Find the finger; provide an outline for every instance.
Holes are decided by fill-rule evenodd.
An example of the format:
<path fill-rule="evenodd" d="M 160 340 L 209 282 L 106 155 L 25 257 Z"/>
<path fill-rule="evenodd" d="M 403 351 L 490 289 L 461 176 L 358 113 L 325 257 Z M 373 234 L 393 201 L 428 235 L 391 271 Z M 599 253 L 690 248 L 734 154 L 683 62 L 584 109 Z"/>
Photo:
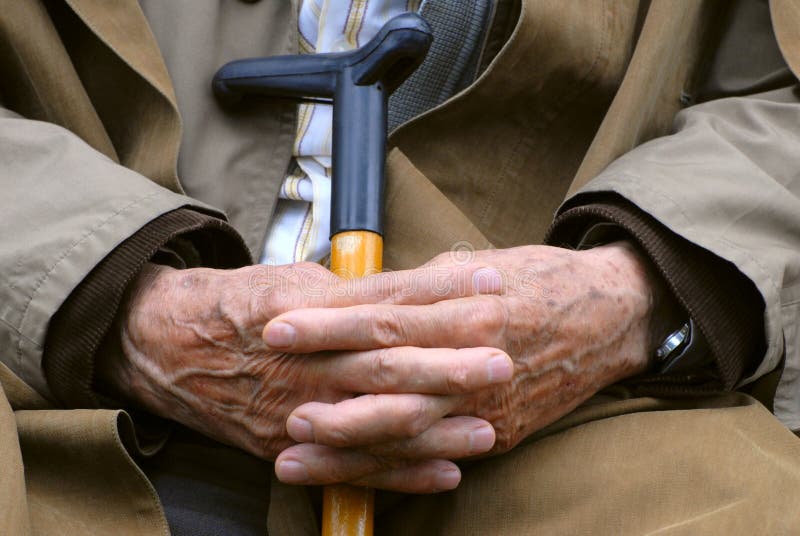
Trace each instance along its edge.
<path fill-rule="evenodd" d="M 323 485 L 339 483 L 349 483 L 411 493 L 427 493 L 452 489 L 457 486 L 460 480 L 460 471 L 454 463 L 446 460 L 428 460 L 411 462 L 387 459 L 348 449 L 337 449 L 320 445 L 300 444 L 288 448 L 279 455 L 275 463 L 276 476 L 284 483 L 298 485 Z"/>
<path fill-rule="evenodd" d="M 333 309 L 307 309 L 290 311 L 275 318 L 266 325 L 262 337 L 271 348 L 298 353 L 328 350 L 362 350 L 402 346 L 463 348 L 484 346 L 503 347 L 505 330 L 509 316 L 502 298 L 495 296 L 473 296 L 417 306 L 377 304 Z"/>
<path fill-rule="evenodd" d="M 412 270 L 380 273 L 356 279 L 340 277 L 316 263 L 302 262 L 285 265 L 254 265 L 242 269 L 231 271 L 225 282 L 226 288 L 233 293 L 248 290 L 253 298 L 256 308 L 264 308 L 264 314 L 274 314 L 303 307 L 341 307 L 384 302 L 399 303 L 432 303 L 436 301 L 482 293 L 498 293 L 503 285 L 499 270 L 478 263 L 465 263 L 461 265 L 434 266 L 428 265 Z"/>
<path fill-rule="evenodd" d="M 423 494 L 436 493 L 455 489 L 461 481 L 461 472 L 456 464 L 443 460 L 432 460 L 408 465 L 372 474 L 352 482 L 354 485 L 394 491 L 411 494 Z"/>
<path fill-rule="evenodd" d="M 397 460 L 411 460 L 444 459 L 454 460 L 484 454 L 490 451 L 495 444 L 496 434 L 491 424 L 482 419 L 466 416 L 460 416 L 441 419 L 420 435 L 414 438 L 366 446 L 358 449 L 359 451 L 376 457 Z M 300 461 L 311 463 L 311 461 L 298 457 Z M 320 445 L 328 447 L 331 445 Z"/>
<path fill-rule="evenodd" d="M 448 397 L 413 394 L 384 394 L 382 395 L 364 395 L 333 404 L 311 402 L 301 405 L 292 412 L 287 420 L 287 431 L 294 440 L 303 443 L 315 443 L 336 447 L 354 447 L 416 437 L 453 409 L 459 401 L 454 397 Z"/>
<path fill-rule="evenodd" d="M 504 288 L 502 273 L 494 267 L 482 263 L 470 262 L 459 264 L 429 264 L 416 269 L 375 274 L 366 277 L 346 280 L 343 284 L 357 300 L 358 295 L 364 298 L 359 303 L 375 303 L 377 299 L 394 304 L 419 305 L 433 303 L 447 299 L 452 299 L 480 294 L 497 294 L 502 292 Z"/>
<path fill-rule="evenodd" d="M 445 459 L 454 460 L 484 454 L 490 451 L 495 444 L 496 436 L 494 429 L 487 421 L 474 417 L 461 416 L 441 419 L 415 438 L 395 441 L 363 447 L 363 451 L 378 456 L 400 459 Z"/>
<path fill-rule="evenodd" d="M 423 394 L 466 394 L 492 385 L 509 381 L 513 375 L 514 368 L 512 359 L 502 351 L 492 348 L 465 348 L 461 349 L 439 348 L 432 349 L 411 347 L 396 347 L 376 350 L 335 354 L 321 364 L 323 377 L 327 377 L 331 386 L 341 391 L 363 393 L 406 393 L 411 392 Z"/>

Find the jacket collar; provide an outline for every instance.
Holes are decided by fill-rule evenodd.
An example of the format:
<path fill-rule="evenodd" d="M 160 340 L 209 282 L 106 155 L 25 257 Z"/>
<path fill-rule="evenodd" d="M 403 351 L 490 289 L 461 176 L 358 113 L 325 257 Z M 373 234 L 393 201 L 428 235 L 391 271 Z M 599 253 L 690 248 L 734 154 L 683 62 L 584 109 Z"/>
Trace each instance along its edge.
<path fill-rule="evenodd" d="M 176 103 L 174 89 L 158 46 L 137 0 L 119 0 L 111 2 L 107 0 L 66 0 L 66 2 L 83 21 L 89 29 L 127 64 L 154 87 L 157 91 L 176 108 Z"/>
<path fill-rule="evenodd" d="M 129 125 L 125 151 L 118 151 L 121 163 L 175 192 L 183 193 L 177 174 L 177 161 L 181 138 L 181 121 L 176 102 L 175 92 L 160 50 L 137 0 L 64 0 L 86 27 L 124 63 L 142 78 L 153 92 L 152 99 L 146 99 L 146 109 L 141 110 L 137 117 L 130 118 L 135 124 Z M 150 120 L 137 122 L 139 117 L 149 117 Z M 160 100 L 165 106 L 157 106 Z"/>

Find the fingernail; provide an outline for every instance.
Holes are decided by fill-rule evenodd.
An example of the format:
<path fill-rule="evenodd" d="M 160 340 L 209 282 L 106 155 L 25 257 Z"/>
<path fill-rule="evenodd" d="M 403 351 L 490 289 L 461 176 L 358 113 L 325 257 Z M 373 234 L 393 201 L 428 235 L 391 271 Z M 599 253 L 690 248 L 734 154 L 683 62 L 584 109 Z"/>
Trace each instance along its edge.
<path fill-rule="evenodd" d="M 264 340 L 269 346 L 277 348 L 282 348 L 291 346 L 295 342 L 296 336 L 296 331 L 294 327 L 284 322 L 277 322 L 269 326 L 264 336 Z"/>
<path fill-rule="evenodd" d="M 300 462 L 292 460 L 279 462 L 277 469 L 278 476 L 282 482 L 293 484 L 302 484 L 308 482 L 310 479 L 306 466 Z"/>
<path fill-rule="evenodd" d="M 502 278 L 499 272 L 493 268 L 481 268 L 473 273 L 473 289 L 476 294 L 492 294 L 499 293 L 502 287 Z"/>
<path fill-rule="evenodd" d="M 489 383 L 496 383 L 505 382 L 511 379 L 513 375 L 513 364 L 510 358 L 505 355 L 496 355 L 489 360 L 487 364 L 487 375 Z"/>
<path fill-rule="evenodd" d="M 287 430 L 289 434 L 295 441 L 302 442 L 314 442 L 314 437 L 312 424 L 307 420 L 294 416 L 290 416 L 287 420 Z"/>
<path fill-rule="evenodd" d="M 457 487 L 461 478 L 460 470 L 454 468 L 450 468 L 439 472 L 436 478 L 436 489 L 442 491 L 451 490 Z"/>
<path fill-rule="evenodd" d="M 491 449 L 495 441 L 495 434 L 493 428 L 490 426 L 486 425 L 470 433 L 469 438 L 469 442 L 470 452 L 473 454 L 484 453 Z"/>

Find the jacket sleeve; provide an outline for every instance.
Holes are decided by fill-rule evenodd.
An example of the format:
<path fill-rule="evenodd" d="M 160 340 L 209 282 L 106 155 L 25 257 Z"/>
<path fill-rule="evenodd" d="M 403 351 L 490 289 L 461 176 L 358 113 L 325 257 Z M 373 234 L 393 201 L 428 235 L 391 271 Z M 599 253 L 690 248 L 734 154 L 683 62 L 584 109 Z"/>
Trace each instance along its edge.
<path fill-rule="evenodd" d="M 659 325 L 661 341 L 688 318 L 692 318 L 706 341 L 711 360 L 709 364 L 698 365 L 682 372 L 666 373 L 660 372 L 657 365 L 647 374 L 626 381 L 633 394 L 644 396 L 694 396 L 713 391 L 733 389 L 759 366 L 765 348 L 763 324 L 752 320 L 763 316 L 764 302 L 755 285 L 731 263 L 675 234 L 651 216 L 617 195 L 611 194 L 592 195 L 593 202 L 567 209 L 555 221 L 546 240 L 553 245 L 574 247 L 591 240 L 591 231 L 600 225 L 613 224 L 612 239 L 625 239 L 637 245 L 640 251 L 650 259 L 653 270 L 659 274 L 672 298 L 668 301 L 679 309 L 678 313 L 668 315 L 673 325 Z M 600 235 L 600 243 L 611 240 Z"/>
<path fill-rule="evenodd" d="M 228 258 L 230 263 L 246 264 L 250 256 L 237 233 L 225 223 L 223 214 L 188 197 L 170 191 L 108 159 L 66 129 L 46 122 L 28 120 L 0 107 L 0 297 L 0 360 L 13 372 L 46 398 L 63 404 L 73 391 L 63 386 L 73 382 L 79 387 L 91 384 L 91 343 L 101 336 L 96 319 L 113 316 L 125 285 L 159 247 L 181 235 L 199 240 L 197 251 L 207 259 Z M 54 325 L 59 345 L 72 345 L 69 356 L 51 354 L 46 375 L 42 359 L 48 332 Z M 53 322 L 54 317 L 72 294 L 69 323 Z M 106 284 L 81 285 L 92 274 L 101 274 Z M 54 389 L 48 380 L 63 383 Z"/>
<path fill-rule="evenodd" d="M 695 247 L 684 250 L 684 262 L 672 263 L 672 277 L 685 277 L 700 273 L 708 285 L 733 280 L 728 268 L 732 266 L 754 286 L 763 301 L 763 310 L 757 301 L 736 314 L 763 328 L 766 345 L 738 385 L 748 384 L 783 364 L 774 403 L 775 414 L 789 427 L 800 430 L 800 170 L 800 104 L 795 87 L 757 95 L 712 101 L 683 110 L 676 118 L 673 134 L 644 144 L 614 162 L 558 210 L 562 226 L 574 221 L 576 207 L 587 213 L 597 209 L 586 208 L 603 199 L 620 199 L 672 234 Z M 727 284 L 727 291 L 714 293 L 713 301 L 704 306 L 730 309 L 748 286 Z M 730 344 L 740 338 L 732 324 L 720 333 L 730 348 L 718 347 L 717 352 L 731 352 Z M 731 360 L 726 355 L 717 355 L 717 364 Z M 696 259 L 705 259 L 699 268 Z"/>

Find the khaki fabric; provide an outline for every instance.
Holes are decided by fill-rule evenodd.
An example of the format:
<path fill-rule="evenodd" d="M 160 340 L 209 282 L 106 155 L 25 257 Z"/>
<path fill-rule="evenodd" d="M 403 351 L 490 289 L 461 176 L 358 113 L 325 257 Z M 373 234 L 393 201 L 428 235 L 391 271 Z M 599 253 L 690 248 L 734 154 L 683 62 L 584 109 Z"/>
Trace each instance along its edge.
<path fill-rule="evenodd" d="M 724 4 L 713 0 L 653 0 L 647 12 L 636 48 L 626 72 L 624 80 L 570 186 L 571 194 L 592 178 L 614 159 L 647 140 L 666 134 L 671 128 L 673 117 L 682 107 L 681 97 L 689 97 L 693 80 L 698 72 L 701 55 L 713 34 L 711 30 L 713 22 L 718 21 Z"/>
<path fill-rule="evenodd" d="M 671 132 L 673 119 L 680 109 L 691 103 L 693 87 L 702 73 L 703 64 L 700 49 L 711 44 L 715 24 L 719 24 L 726 3 L 719 0 L 652 0 L 623 81 L 569 189 L 570 195 L 575 193 L 615 159 L 640 144 Z M 800 34 L 796 31 L 800 20 L 800 3 L 795 0 L 770 0 L 771 18 L 775 35 L 785 61 L 796 76 L 800 73 Z"/>
<path fill-rule="evenodd" d="M 136 451 L 131 421 L 124 412 L 107 410 L 20 410 L 15 415 L 24 466 L 28 508 L 33 534 L 105 535 L 117 533 L 135 535 L 170 534 L 155 491 L 128 453 Z M 123 443 L 123 437 L 127 438 L 127 445 Z"/>
<path fill-rule="evenodd" d="M 679 113 L 674 123 L 675 133 L 644 144 L 616 160 L 582 190 L 582 194 L 613 191 L 629 199 L 678 234 L 732 262 L 756 284 L 766 303 L 765 332 L 768 350 L 760 367 L 746 383 L 772 370 L 785 360 L 774 403 L 775 414 L 790 428 L 800 431 L 800 355 L 798 343 L 800 284 L 800 181 L 797 172 L 797 156 L 800 145 L 800 101 L 795 87 L 748 97 L 723 99 L 692 107 Z"/>
<path fill-rule="evenodd" d="M 23 462 L 20 450 L 17 426 L 14 413 L 5 395 L 0 387 L 0 455 L 2 459 L 0 466 L 0 505 L 2 505 L 2 515 L 0 515 L 0 533 L 26 536 L 30 534 L 30 517 L 28 509 Z"/>
<path fill-rule="evenodd" d="M 15 80 L 19 85 L 15 88 L 5 87 L 1 93 L 4 105 L 28 118 L 48 121 L 62 126 L 79 136 L 95 149 L 115 160 L 119 160 L 108 133 L 103 127 L 97 111 L 92 104 L 65 47 L 61 45 L 58 33 L 42 2 L 34 1 L 25 3 L 8 0 L 0 4 L 3 15 L 0 19 L 3 39 L 0 45 L 0 57 L 5 80 Z"/>
<path fill-rule="evenodd" d="M 295 9 L 290 1 L 262 1 L 250 4 L 236 0 L 139 0 L 173 80 L 183 126 L 180 152 L 177 158 L 178 171 L 187 194 L 221 209 L 242 236 L 256 259 L 260 258 L 274 205 L 290 159 L 296 124 L 296 105 L 288 100 L 265 100 L 249 103 L 246 109 L 224 110 L 217 105 L 210 88 L 214 73 L 226 62 L 247 57 L 288 54 L 297 52 Z"/>
<path fill-rule="evenodd" d="M 0 535 L 105 535 L 115 533 L 134 536 L 168 535 L 169 531 L 156 492 L 133 460 L 130 453 L 147 454 L 155 446 L 139 444 L 131 419 L 125 412 L 105 410 L 58 410 L 20 380 L 0 362 L 0 459 Z"/>
<path fill-rule="evenodd" d="M 800 73 L 800 34 L 796 31 L 800 24 L 800 3 L 793 0 L 769 0 L 771 14 L 771 18 L 776 37 L 783 56 L 789 66 L 795 74 Z"/>
<path fill-rule="evenodd" d="M 212 213 L 219 213 L 199 202 L 173 192 L 100 154 L 68 130 L 49 122 L 29 120 L 0 108 L 0 161 L 2 165 L 2 245 L 0 249 L 0 281 L 4 289 L 0 305 L 0 359 L 18 376 L 46 398 L 50 396 L 41 365 L 43 347 L 48 323 L 68 294 L 108 252 L 151 220 L 178 207 L 189 206 Z"/>
<path fill-rule="evenodd" d="M 428 497 L 409 497 L 377 519 L 376 535 L 462 535 L 466 534 L 517 535 L 712 535 L 795 534 L 800 523 L 800 511 L 796 508 L 800 486 L 800 442 L 760 405 L 745 395 L 732 394 L 695 401 L 696 408 L 687 408 L 683 402 L 652 399 L 633 399 L 583 407 L 562 425 L 565 430 L 521 445 L 506 455 L 465 468 L 461 485 L 455 491 Z"/>
<path fill-rule="evenodd" d="M 451 492 L 433 495 L 377 497 L 376 534 L 393 536 L 422 534 L 442 536 L 471 535 L 634 535 L 653 534 L 676 535 L 793 535 L 800 521 L 800 512 L 795 508 L 800 487 L 800 442 L 762 406 L 747 395 L 732 393 L 689 401 L 647 398 L 625 399 L 622 391 L 596 398 L 503 456 L 463 466 L 461 486 Z M 315 535 L 314 524 L 308 522 L 308 512 L 297 505 L 303 501 L 294 496 L 291 506 L 271 505 L 270 535 Z M 277 497 L 281 499 L 287 486 L 282 486 Z"/>
<path fill-rule="evenodd" d="M 478 80 L 461 94 L 395 130 L 389 142 L 401 149 L 412 163 L 429 180 L 497 247 L 541 242 L 557 206 L 561 202 L 623 76 L 635 38 L 638 2 L 626 0 L 601 0 L 589 2 L 564 2 L 560 0 L 523 1 L 519 22 L 508 43 Z M 403 223 L 419 214 L 410 206 L 398 206 L 397 216 Z"/>
<path fill-rule="evenodd" d="M 386 233 L 391 239 L 387 240 L 384 249 L 384 264 L 387 268 L 396 270 L 413 268 L 419 266 L 441 252 L 456 249 L 487 249 L 493 246 L 478 229 L 459 209 L 416 168 L 400 149 L 396 148 L 388 155 L 386 169 L 387 178 L 386 207 L 387 216 L 385 224 Z M 414 205 L 414 213 L 420 217 L 412 218 L 404 211 Z M 437 220 L 435 226 L 429 224 L 431 216 Z"/>
<path fill-rule="evenodd" d="M 172 33 L 173 42 L 157 42 L 136 0 L 0 0 L 0 131 L 0 362 L 0 477 L 0 529 L 12 534 L 165 534 L 166 526 L 156 496 L 128 454 L 138 450 L 129 418 L 121 411 L 52 409 L 41 368 L 42 346 L 49 320 L 73 288 L 114 247 L 161 214 L 185 206 L 215 214 L 225 209 L 256 252 L 271 201 L 262 200 L 274 185 L 256 166 L 271 166 L 270 174 L 290 149 L 293 114 L 287 105 L 264 104 L 272 119 L 248 120 L 210 111 L 209 120 L 227 124 L 211 126 L 194 116 L 212 101 L 207 93 L 176 94 L 169 76 L 196 76 L 181 62 L 183 37 L 205 35 L 201 27 Z M 388 228 L 398 230 L 386 240 L 390 266 L 407 267 L 462 240 L 480 247 L 539 242 L 570 185 L 579 197 L 612 190 L 648 211 L 674 231 L 738 265 L 759 286 L 767 305 L 768 356 L 756 376 L 776 366 L 785 350 L 786 358 L 776 410 L 797 419 L 800 367 L 797 221 L 797 106 L 787 92 L 709 104 L 674 118 L 698 71 L 703 38 L 717 21 L 721 2 L 685 0 L 563 2 L 559 0 L 524 0 L 516 32 L 478 81 L 456 97 L 398 129 L 391 138 Z M 751 399 L 733 395 L 677 408 L 665 401 L 638 400 L 605 402 L 567 416 L 543 437 L 499 458 L 474 464 L 457 493 L 409 500 L 406 508 L 379 521 L 394 531 L 423 526 L 446 533 L 582 533 L 713 533 L 792 533 L 799 487 L 797 439 Z M 184 170 L 177 153 L 182 137 L 177 106 L 187 106 L 189 136 L 220 135 L 230 170 L 216 181 L 214 169 L 191 168 L 217 162 L 209 153 Z M 259 20 L 264 41 L 253 42 L 254 53 L 292 49 L 292 13 L 284 2 L 263 0 L 254 7 L 283 20 Z M 796 27 L 800 1 L 772 0 L 772 14 L 781 50 L 796 74 L 800 59 Z M 299 493 L 286 492 L 270 505 L 270 528 L 275 534 L 301 532 L 312 524 L 292 520 L 309 512 Z M 189 54 L 209 69 L 239 53 L 232 40 Z M 162 3 L 190 29 L 202 19 L 191 14 L 196 2 Z M 666 138 L 636 146 L 680 129 L 683 145 Z M 247 5 L 219 8 L 242 16 Z M 262 126 L 267 129 L 258 143 L 251 138 Z M 264 201 L 263 213 L 245 216 Z"/>

